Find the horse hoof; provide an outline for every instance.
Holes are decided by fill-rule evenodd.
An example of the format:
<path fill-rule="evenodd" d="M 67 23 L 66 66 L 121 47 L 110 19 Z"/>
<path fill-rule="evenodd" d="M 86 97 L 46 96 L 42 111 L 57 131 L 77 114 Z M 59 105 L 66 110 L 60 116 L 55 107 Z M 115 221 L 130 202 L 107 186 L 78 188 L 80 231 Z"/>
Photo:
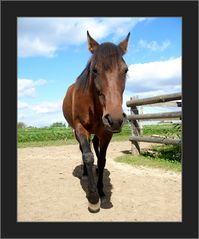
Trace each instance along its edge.
<path fill-rule="evenodd" d="M 99 212 L 100 208 L 100 203 L 101 205 L 100 200 L 100 198 L 97 204 L 93 204 L 89 202 L 88 203 L 88 209 L 91 213 L 95 213 Z"/>

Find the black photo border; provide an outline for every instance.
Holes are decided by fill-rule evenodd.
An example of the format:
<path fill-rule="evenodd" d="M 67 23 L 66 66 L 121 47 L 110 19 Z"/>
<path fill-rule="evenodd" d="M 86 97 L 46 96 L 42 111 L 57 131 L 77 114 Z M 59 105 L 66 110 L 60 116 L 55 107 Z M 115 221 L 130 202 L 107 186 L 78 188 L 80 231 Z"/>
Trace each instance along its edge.
<path fill-rule="evenodd" d="M 4 238 L 198 238 L 198 140 L 197 136 L 198 132 L 198 20 L 198 1 L 93 1 L 5 1 L 1 3 L 1 21 L 2 31 L 1 54 L 2 58 L 1 71 L 1 162 L 1 237 Z M 30 16 L 53 17 L 77 17 L 84 16 L 93 17 L 104 16 L 120 17 L 124 16 L 141 17 L 182 17 L 183 21 L 183 29 L 182 66 L 183 80 L 182 84 L 183 90 L 183 175 L 182 184 L 183 198 L 182 202 L 183 208 L 183 218 L 182 222 L 132 222 L 116 223 L 118 222 L 88 223 L 71 222 L 61 223 L 57 222 L 49 223 L 45 223 L 17 222 L 17 128 L 16 130 L 17 121 L 17 17 L 32 17 Z"/>

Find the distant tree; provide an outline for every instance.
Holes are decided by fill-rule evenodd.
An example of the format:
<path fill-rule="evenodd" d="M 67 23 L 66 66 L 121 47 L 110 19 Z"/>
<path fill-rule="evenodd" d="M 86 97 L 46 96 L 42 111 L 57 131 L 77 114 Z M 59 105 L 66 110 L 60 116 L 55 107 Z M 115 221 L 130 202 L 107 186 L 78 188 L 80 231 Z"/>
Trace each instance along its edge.
<path fill-rule="evenodd" d="M 53 123 L 50 127 L 65 127 L 65 124 L 61 122 L 57 122 Z"/>
<path fill-rule="evenodd" d="M 17 127 L 18 128 L 26 128 L 26 127 L 25 123 L 22 122 L 18 122 Z"/>

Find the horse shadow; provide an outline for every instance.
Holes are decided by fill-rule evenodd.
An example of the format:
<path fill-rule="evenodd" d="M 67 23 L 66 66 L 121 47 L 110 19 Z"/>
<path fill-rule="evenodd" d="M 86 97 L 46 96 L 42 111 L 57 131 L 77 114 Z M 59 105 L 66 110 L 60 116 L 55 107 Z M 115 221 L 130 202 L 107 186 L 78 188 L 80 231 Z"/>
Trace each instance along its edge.
<path fill-rule="evenodd" d="M 123 154 L 131 155 L 132 154 L 130 150 L 125 150 L 121 151 Z"/>
<path fill-rule="evenodd" d="M 101 198 L 101 208 L 105 209 L 109 209 L 113 207 L 113 205 L 111 201 L 112 189 L 113 188 L 111 182 L 110 178 L 110 174 L 109 170 L 105 169 L 104 170 L 103 180 L 105 197 Z M 86 195 L 88 194 L 88 178 L 84 176 L 82 176 L 83 172 L 83 165 L 77 165 L 73 171 L 73 176 L 78 178 L 80 181 L 81 186 L 84 191 L 85 191 Z M 96 171 L 96 167 L 94 164 L 93 169 L 94 178 L 97 185 L 98 176 Z"/>

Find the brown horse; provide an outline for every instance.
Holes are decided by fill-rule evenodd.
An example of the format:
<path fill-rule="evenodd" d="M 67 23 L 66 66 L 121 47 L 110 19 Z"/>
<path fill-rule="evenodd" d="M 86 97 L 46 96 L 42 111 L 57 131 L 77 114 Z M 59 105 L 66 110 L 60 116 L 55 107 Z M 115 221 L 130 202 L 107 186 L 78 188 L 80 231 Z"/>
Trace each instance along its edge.
<path fill-rule="evenodd" d="M 88 208 L 91 212 L 97 212 L 100 208 L 100 197 L 104 197 L 105 195 L 103 191 L 103 172 L 106 160 L 106 151 L 113 134 L 121 131 L 121 128 L 124 120 L 125 114 L 122 109 L 122 98 L 125 85 L 125 79 L 128 68 L 123 58 L 123 56 L 127 51 L 128 40 L 130 35 L 130 32 L 125 39 L 117 45 L 107 42 L 99 45 L 87 32 L 88 43 L 88 47 L 92 55 L 86 67 L 77 79 L 76 82 L 69 87 L 63 102 L 63 113 L 65 118 L 69 124 L 74 130 L 76 138 L 79 143 L 84 165 L 83 175 L 88 175 L 88 192 L 87 197 L 89 205 Z M 92 169 L 94 158 L 90 145 L 90 134 L 95 134 L 92 140 L 95 152 L 98 160 L 97 165 L 98 181 L 96 186 Z"/>

